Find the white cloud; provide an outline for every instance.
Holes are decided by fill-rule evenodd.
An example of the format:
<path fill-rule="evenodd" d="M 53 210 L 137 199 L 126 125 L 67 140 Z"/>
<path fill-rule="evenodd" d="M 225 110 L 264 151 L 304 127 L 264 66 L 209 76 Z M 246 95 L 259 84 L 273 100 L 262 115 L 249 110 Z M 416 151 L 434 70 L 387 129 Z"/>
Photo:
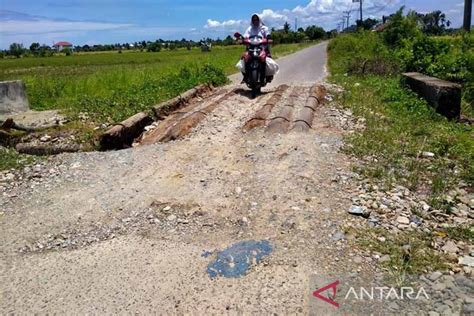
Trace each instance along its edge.
<path fill-rule="evenodd" d="M 259 14 L 260 18 L 267 23 L 280 23 L 283 21 L 289 20 L 288 19 L 288 17 L 284 14 L 276 12 L 270 9 L 265 9 L 267 10 L 263 10 L 261 14 Z"/>
<path fill-rule="evenodd" d="M 79 31 L 89 31 L 108 30 L 124 28 L 133 26 L 130 24 L 118 24 L 95 22 L 67 21 L 61 21 L 43 19 L 39 20 L 29 21 L 13 20 L 1 21 L 2 26 L 0 30 L 0 33 L 8 35 L 37 34 L 58 32 Z"/>
<path fill-rule="evenodd" d="M 296 18 L 300 26 L 306 26 L 312 24 L 320 25 L 327 29 L 331 29 L 335 27 L 337 23 L 341 20 L 343 11 L 352 10 L 352 15 L 351 20 L 353 24 L 358 17 L 358 3 L 352 3 L 352 0 L 311 0 L 306 6 L 297 6 L 291 9 L 287 9 L 276 11 L 269 9 L 263 10 L 259 15 L 267 26 L 279 28 L 286 22 L 293 23 Z M 401 0 L 389 0 L 381 2 L 374 0 L 364 0 L 364 10 L 366 17 L 375 16 L 379 17 L 384 14 L 392 12 L 394 8 L 398 8 Z M 225 30 L 229 30 L 239 24 L 230 22 L 237 20 L 220 21 L 209 19 L 205 27 L 206 29 Z M 249 25 L 250 21 L 250 17 L 244 21 L 238 20 L 243 27 Z"/>
<path fill-rule="evenodd" d="M 85 42 L 102 43 L 108 43 L 112 41 L 117 41 L 152 40 L 159 38 L 175 38 L 190 33 L 189 28 L 185 27 L 161 27 L 149 26 L 145 27 L 133 24 L 100 22 L 90 21 L 78 21 L 59 19 L 51 19 L 44 17 L 33 16 L 12 11 L 0 10 L 0 48 L 7 48 L 10 43 L 15 42 L 23 43 L 26 46 L 33 42 L 37 42 L 50 44 L 60 40 L 66 40 L 76 44 L 80 44 Z"/>
<path fill-rule="evenodd" d="M 209 19 L 208 18 L 206 25 L 203 27 L 210 29 L 228 29 L 242 26 L 242 24 L 245 23 L 241 20 L 229 20 L 221 22 L 215 20 Z"/>
<path fill-rule="evenodd" d="M 131 28 L 133 24 L 122 24 L 102 22 L 86 21 L 77 21 L 69 20 L 51 19 L 44 17 L 34 16 L 17 12 L 4 10 L 0 10 L 0 47 L 5 48 L 10 42 L 20 42 L 27 44 L 37 40 L 43 43 L 50 43 L 58 39 L 62 40 L 84 35 L 88 32 L 101 31 L 107 31 L 127 29 Z"/>

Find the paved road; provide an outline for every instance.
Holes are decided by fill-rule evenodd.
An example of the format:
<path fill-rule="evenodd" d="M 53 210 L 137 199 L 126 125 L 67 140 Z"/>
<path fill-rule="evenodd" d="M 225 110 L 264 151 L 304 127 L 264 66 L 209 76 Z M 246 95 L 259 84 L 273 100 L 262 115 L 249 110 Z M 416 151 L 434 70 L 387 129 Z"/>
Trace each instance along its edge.
<path fill-rule="evenodd" d="M 280 66 L 280 73 L 276 76 L 274 81 L 267 87 L 270 88 L 283 84 L 293 84 L 320 81 L 324 79 L 327 75 L 327 71 L 326 67 L 327 61 L 327 42 L 324 42 L 305 49 L 293 54 L 281 58 L 277 61 Z M 234 84 L 239 84 L 242 78 L 242 74 L 237 74 L 230 76 L 230 78 Z"/>

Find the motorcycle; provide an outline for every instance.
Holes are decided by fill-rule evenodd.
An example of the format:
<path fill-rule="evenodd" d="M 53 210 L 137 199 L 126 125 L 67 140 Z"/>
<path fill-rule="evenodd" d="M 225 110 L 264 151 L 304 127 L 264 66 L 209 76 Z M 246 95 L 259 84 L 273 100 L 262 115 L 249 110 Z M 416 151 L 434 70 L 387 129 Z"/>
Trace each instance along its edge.
<path fill-rule="evenodd" d="M 254 98 L 261 93 L 261 88 L 266 86 L 271 80 L 272 76 L 266 76 L 266 66 L 267 52 L 265 48 L 268 44 L 272 43 L 272 40 L 258 36 L 254 36 L 242 39 L 242 35 L 238 32 L 233 35 L 238 39 L 241 39 L 241 44 L 246 45 L 246 51 L 242 58 L 245 64 L 244 81 L 251 90 L 252 92 L 252 98 Z"/>

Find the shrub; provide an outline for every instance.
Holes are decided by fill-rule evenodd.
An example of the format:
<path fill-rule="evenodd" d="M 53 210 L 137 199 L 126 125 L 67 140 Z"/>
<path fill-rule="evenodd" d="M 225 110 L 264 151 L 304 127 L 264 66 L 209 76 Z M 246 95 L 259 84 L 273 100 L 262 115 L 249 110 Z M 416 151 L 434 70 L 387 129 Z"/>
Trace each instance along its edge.
<path fill-rule="evenodd" d="M 389 50 L 378 33 L 367 31 L 361 31 L 355 34 L 340 36 L 332 40 L 329 46 L 329 52 L 331 56 L 345 56 L 342 58 L 330 58 L 331 68 L 335 67 L 338 71 L 353 74 L 373 74 L 388 75 L 397 73 L 399 69 L 398 61 Z"/>
<path fill-rule="evenodd" d="M 328 48 L 330 56 L 330 67 L 334 73 L 344 73 L 358 75 L 393 75 L 403 71 L 413 71 L 423 73 L 427 75 L 462 84 L 463 88 L 463 97 L 462 110 L 463 114 L 472 117 L 474 112 L 474 35 L 468 33 L 455 37 L 432 37 L 424 35 L 420 32 L 405 31 L 406 37 L 395 38 L 392 32 L 408 25 L 411 26 L 405 30 L 411 30 L 412 17 L 403 17 L 400 10 L 391 21 L 390 27 L 381 34 L 366 31 L 340 36 L 332 40 Z M 398 43 L 393 46 L 388 46 L 387 42 Z"/>
<path fill-rule="evenodd" d="M 15 43 L 11 43 L 9 51 L 10 55 L 17 57 L 15 58 L 20 58 L 23 53 L 24 55 L 25 50 L 23 46 L 23 44 Z"/>
<path fill-rule="evenodd" d="M 147 51 L 150 52 L 160 52 L 162 46 L 160 42 L 157 41 L 152 43 L 147 46 Z"/>
<path fill-rule="evenodd" d="M 219 86 L 224 84 L 227 83 L 227 78 L 224 71 L 222 69 L 210 64 L 205 64 L 201 71 L 202 75 L 203 81 L 209 84 L 211 84 L 215 86 Z"/>
<path fill-rule="evenodd" d="M 71 56 L 73 52 L 72 51 L 70 48 L 64 48 L 62 52 L 67 56 Z"/>
<path fill-rule="evenodd" d="M 384 30 L 383 35 L 386 44 L 392 47 L 397 47 L 401 45 L 405 40 L 415 38 L 421 36 L 421 32 L 417 25 L 417 17 L 410 13 L 407 17 L 403 16 L 404 7 L 403 7 L 395 13 L 391 18 L 389 23 L 386 29 Z"/>
<path fill-rule="evenodd" d="M 449 51 L 449 46 L 444 43 L 425 36 L 421 36 L 413 41 L 404 41 L 404 47 L 400 49 L 397 53 L 401 59 L 405 70 L 410 71 L 422 72 L 426 73 L 429 67 L 431 67 L 438 59 L 440 55 L 446 55 Z"/>

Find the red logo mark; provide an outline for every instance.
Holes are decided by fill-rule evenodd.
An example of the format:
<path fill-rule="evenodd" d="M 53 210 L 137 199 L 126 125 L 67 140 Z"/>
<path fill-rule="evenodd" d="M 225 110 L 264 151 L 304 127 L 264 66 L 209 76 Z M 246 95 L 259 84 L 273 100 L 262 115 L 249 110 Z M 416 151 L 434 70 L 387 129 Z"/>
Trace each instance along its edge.
<path fill-rule="evenodd" d="M 340 305 L 336 302 L 330 298 L 323 296 L 320 293 L 327 291 L 327 290 L 332 288 L 333 289 L 333 293 L 332 297 L 334 298 L 336 296 L 337 288 L 337 287 L 340 283 L 340 281 L 336 281 L 332 283 L 327 285 L 322 288 L 319 289 L 314 292 L 313 291 L 313 296 L 322 300 L 338 308 L 339 308 Z"/>

